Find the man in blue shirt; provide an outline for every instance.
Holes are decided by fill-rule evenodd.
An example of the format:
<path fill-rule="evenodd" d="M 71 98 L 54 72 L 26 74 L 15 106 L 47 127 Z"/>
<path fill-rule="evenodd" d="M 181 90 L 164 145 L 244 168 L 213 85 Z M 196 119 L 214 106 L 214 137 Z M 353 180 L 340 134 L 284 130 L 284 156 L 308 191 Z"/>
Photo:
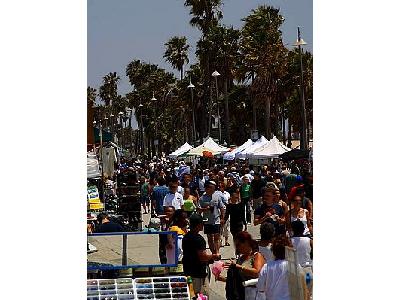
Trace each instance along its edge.
<path fill-rule="evenodd" d="M 164 213 L 163 202 L 165 195 L 168 194 L 169 190 L 167 186 L 166 185 L 166 180 L 162 177 L 158 177 L 157 179 L 156 177 L 157 186 L 153 188 L 152 199 L 152 205 L 157 215 L 163 214 Z"/>

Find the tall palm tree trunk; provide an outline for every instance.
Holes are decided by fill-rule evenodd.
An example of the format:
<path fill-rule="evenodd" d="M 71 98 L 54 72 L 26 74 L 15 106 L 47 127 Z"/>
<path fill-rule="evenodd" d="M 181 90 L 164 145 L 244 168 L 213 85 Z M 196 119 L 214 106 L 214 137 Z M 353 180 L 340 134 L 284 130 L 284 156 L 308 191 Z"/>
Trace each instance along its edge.
<path fill-rule="evenodd" d="M 257 116 L 256 109 L 255 98 L 254 93 L 250 91 L 251 102 L 252 104 L 253 121 L 253 130 L 257 130 L 256 118 Z M 254 81 L 254 74 L 253 72 L 251 76 L 252 80 L 252 85 Z"/>
<path fill-rule="evenodd" d="M 284 109 L 282 106 L 282 113 L 281 117 L 282 121 L 282 139 L 284 144 L 286 145 L 286 136 L 285 134 L 286 130 L 285 126 L 286 128 L 285 124 L 286 126 L 285 122 L 286 124 L 285 119 Z"/>
<path fill-rule="evenodd" d="M 229 112 L 228 93 L 228 78 L 225 77 L 224 84 L 224 91 L 225 109 L 225 120 L 226 136 L 228 147 L 231 143 L 230 138 L 230 117 Z"/>

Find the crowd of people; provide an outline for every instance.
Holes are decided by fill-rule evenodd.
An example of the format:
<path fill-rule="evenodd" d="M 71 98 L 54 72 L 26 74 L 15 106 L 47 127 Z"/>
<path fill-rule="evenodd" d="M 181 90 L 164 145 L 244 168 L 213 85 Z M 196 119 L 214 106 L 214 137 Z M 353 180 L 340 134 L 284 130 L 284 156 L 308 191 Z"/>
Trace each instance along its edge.
<path fill-rule="evenodd" d="M 182 262 L 185 276 L 192 276 L 194 292 L 208 295 L 210 271 L 209 265 L 221 259 L 220 247 L 229 246 L 232 241 L 235 248 L 236 258 L 225 261 L 226 275 L 217 275 L 215 279 L 226 283 L 226 299 L 289 299 L 289 295 L 287 262 L 285 258 L 285 246 L 295 247 L 299 263 L 304 266 L 312 264 L 313 204 L 312 173 L 296 164 L 285 164 L 281 162 L 273 166 L 254 167 L 244 164 L 216 165 L 211 168 L 190 165 L 182 162 L 177 164 L 158 160 L 145 163 L 126 165 L 125 171 L 134 173 L 140 187 L 140 199 L 144 213 L 160 219 L 161 230 L 177 232 L 178 243 L 168 235 L 160 235 L 159 248 L 160 262 L 169 264 L 175 262 L 175 250 L 178 246 L 178 259 Z M 247 231 L 248 226 L 259 226 L 260 240 L 256 241 Z M 256 286 L 244 287 L 243 281 L 259 278 Z M 106 219 L 103 227 L 109 226 Z M 203 238 L 202 231 L 206 237 L 207 241 Z"/>

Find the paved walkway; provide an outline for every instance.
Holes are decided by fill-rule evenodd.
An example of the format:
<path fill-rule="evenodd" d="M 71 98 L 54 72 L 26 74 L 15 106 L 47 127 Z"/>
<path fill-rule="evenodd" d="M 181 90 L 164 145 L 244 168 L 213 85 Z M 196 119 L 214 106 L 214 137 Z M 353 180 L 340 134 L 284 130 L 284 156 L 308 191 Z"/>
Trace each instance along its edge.
<path fill-rule="evenodd" d="M 158 237 L 149 235 L 136 235 L 128 238 L 128 264 L 159 264 L 158 247 Z M 88 260 L 94 262 L 99 262 L 113 264 L 120 264 L 122 259 L 122 236 L 106 236 L 104 237 L 89 237 L 88 239 L 90 243 L 97 247 L 98 251 L 88 255 Z M 210 285 L 210 300 L 221 300 L 225 299 L 225 283 L 215 281 L 215 277 L 212 274 Z M 232 237 L 230 234 L 229 240 L 230 246 L 225 246 L 220 249 L 222 260 L 228 260 L 234 257 L 235 255 Z M 259 239 L 259 226 L 248 225 L 248 231 L 255 239 Z M 150 215 L 148 214 L 143 215 L 144 225 L 147 225 L 149 221 Z M 206 236 L 202 233 L 202 234 L 207 242 Z M 226 275 L 226 271 L 224 271 L 223 275 Z"/>

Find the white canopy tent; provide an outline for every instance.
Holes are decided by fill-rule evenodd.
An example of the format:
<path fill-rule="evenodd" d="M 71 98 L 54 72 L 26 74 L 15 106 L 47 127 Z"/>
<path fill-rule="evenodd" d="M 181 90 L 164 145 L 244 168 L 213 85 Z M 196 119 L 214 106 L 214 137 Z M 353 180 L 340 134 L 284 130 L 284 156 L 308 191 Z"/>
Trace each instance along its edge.
<path fill-rule="evenodd" d="M 88 152 L 87 155 L 87 178 L 90 179 L 97 178 L 101 177 L 101 176 L 98 159 L 94 153 L 95 152 Z"/>
<path fill-rule="evenodd" d="M 175 159 L 180 156 L 184 154 L 190 150 L 193 149 L 193 146 L 192 146 L 186 142 L 185 144 L 184 144 L 176 150 L 170 154 L 169 153 L 169 158 L 174 159 Z"/>
<path fill-rule="evenodd" d="M 263 136 L 260 137 L 260 138 L 247 148 L 240 152 L 236 154 L 236 158 L 242 159 L 246 159 L 247 158 L 256 150 L 269 143 L 269 141 Z"/>
<path fill-rule="evenodd" d="M 268 143 L 261 147 L 255 150 L 251 153 L 249 155 L 250 158 L 256 159 L 271 158 L 275 158 L 279 157 L 279 155 L 291 150 L 291 149 L 287 147 L 283 144 L 274 136 Z"/>
<path fill-rule="evenodd" d="M 217 144 L 211 137 L 209 137 L 200 145 L 190 150 L 187 154 L 188 155 L 198 156 L 202 156 L 204 151 L 206 151 L 210 152 L 214 155 L 216 155 L 224 153 L 230 150 L 227 148 Z"/>
<path fill-rule="evenodd" d="M 245 143 L 229 152 L 225 153 L 223 157 L 224 160 L 226 160 L 230 161 L 235 159 L 236 154 L 251 146 L 253 143 L 254 142 L 250 139 L 248 139 Z"/>

